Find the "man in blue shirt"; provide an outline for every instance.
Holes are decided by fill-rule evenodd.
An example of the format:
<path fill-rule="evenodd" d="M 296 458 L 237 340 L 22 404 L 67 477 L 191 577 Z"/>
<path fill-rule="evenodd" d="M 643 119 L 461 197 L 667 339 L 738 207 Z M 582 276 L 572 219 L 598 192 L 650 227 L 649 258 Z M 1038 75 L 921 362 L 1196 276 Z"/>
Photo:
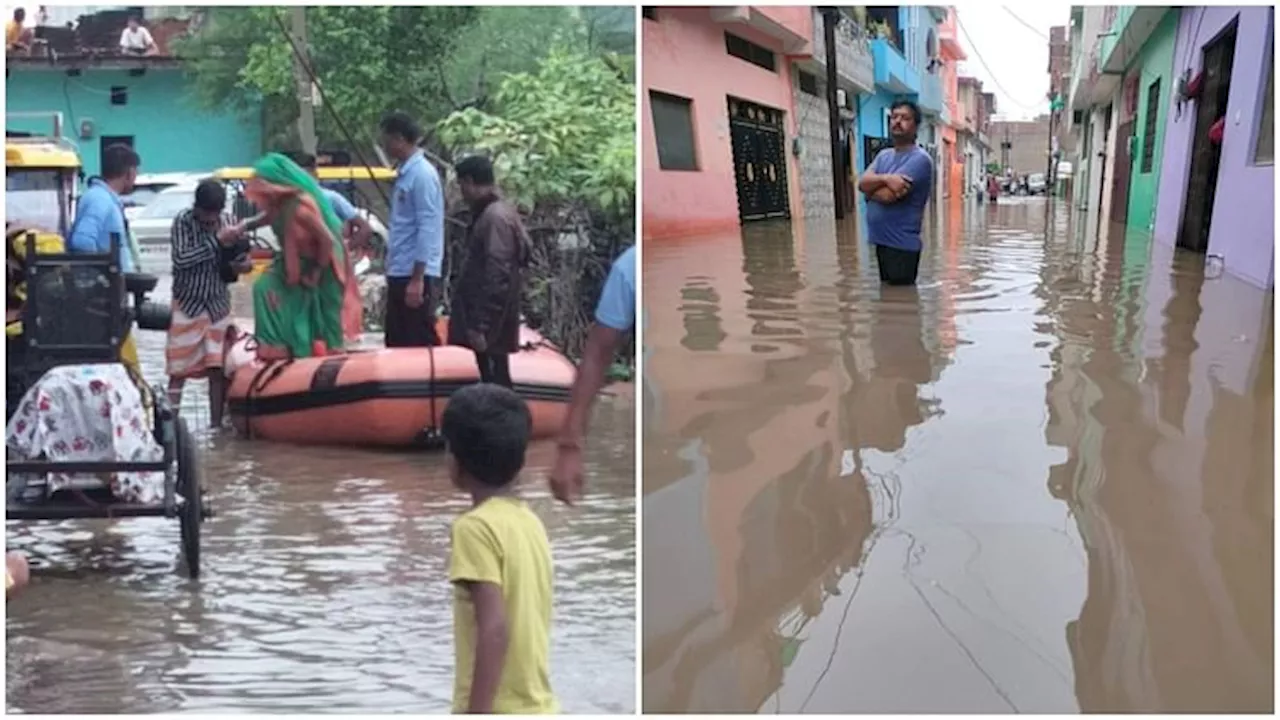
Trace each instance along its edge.
<path fill-rule="evenodd" d="M 634 328 L 635 320 L 636 290 L 635 282 L 636 270 L 635 247 L 631 246 L 619 256 L 612 266 L 596 308 L 595 319 L 583 350 L 583 356 L 571 393 L 568 413 L 558 440 L 558 449 L 550 480 L 554 496 L 569 505 L 581 495 L 584 483 L 583 464 L 583 447 L 587 422 L 594 399 L 605 383 L 606 373 L 624 336 Z"/>
<path fill-rule="evenodd" d="M 444 247 L 445 202 L 439 173 L 417 146 L 421 133 L 416 123 L 405 113 L 395 112 L 384 117 L 380 125 L 382 147 L 397 162 L 397 176 L 393 190 L 385 263 L 387 286 L 385 341 L 386 347 L 418 347 L 439 345 L 440 341 L 434 324 L 441 289 Z"/>
<path fill-rule="evenodd" d="M 343 224 L 343 238 L 349 249 L 359 248 L 363 249 L 367 248 L 368 240 L 373 232 L 371 226 L 346 197 L 339 192 L 321 185 L 321 191 L 329 201 L 337 217 Z M 298 164 L 319 182 L 318 170 L 316 157 L 308 153 L 299 153 L 297 160 Z"/>
<path fill-rule="evenodd" d="M 116 144 L 103 149 L 101 161 L 101 176 L 90 180 L 87 189 L 78 201 L 76 217 L 67 240 L 68 253 L 104 253 L 109 252 L 112 234 L 118 236 L 121 271 L 132 272 L 133 265 L 121 196 L 133 192 L 140 164 L 140 157 L 128 145 Z"/>
<path fill-rule="evenodd" d="M 859 181 L 858 187 L 867 197 L 867 222 L 869 241 L 875 245 L 881 281 L 891 285 L 915 285 L 922 248 L 921 236 L 924 212 L 931 193 L 933 166 L 930 155 L 916 144 L 917 131 L 921 116 L 920 109 L 912 102 L 900 99 L 890 107 L 890 131 L 893 147 L 882 150 Z"/>

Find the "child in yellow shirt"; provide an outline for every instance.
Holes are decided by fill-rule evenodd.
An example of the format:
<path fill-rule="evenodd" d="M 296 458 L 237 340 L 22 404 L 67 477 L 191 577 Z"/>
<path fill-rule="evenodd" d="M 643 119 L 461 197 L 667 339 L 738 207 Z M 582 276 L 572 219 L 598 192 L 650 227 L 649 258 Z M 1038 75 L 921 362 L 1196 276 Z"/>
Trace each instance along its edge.
<path fill-rule="evenodd" d="M 441 428 L 447 443 L 451 477 L 456 487 L 471 495 L 473 506 L 454 521 L 449 577 L 454 587 L 454 616 L 456 661 L 453 711 L 457 713 L 556 714 L 560 710 L 549 680 L 549 647 L 552 606 L 552 565 L 548 539 L 542 522 L 514 493 L 517 477 L 523 466 L 531 427 L 531 415 L 523 400 L 511 390 L 494 384 L 477 384 L 453 393 L 446 407 Z"/>

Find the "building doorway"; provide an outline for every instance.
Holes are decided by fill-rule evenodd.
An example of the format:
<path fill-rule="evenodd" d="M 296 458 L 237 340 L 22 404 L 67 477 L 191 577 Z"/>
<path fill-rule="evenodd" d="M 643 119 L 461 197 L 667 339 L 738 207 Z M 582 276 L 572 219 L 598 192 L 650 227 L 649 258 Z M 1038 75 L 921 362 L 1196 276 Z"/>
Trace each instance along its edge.
<path fill-rule="evenodd" d="M 1237 34 L 1237 21 L 1233 20 L 1219 36 L 1204 47 L 1202 68 L 1203 76 L 1201 94 L 1196 104 L 1196 118 L 1182 222 L 1178 235 L 1177 246 L 1199 253 L 1207 252 L 1221 156 L 1221 146 L 1209 140 L 1209 130 L 1217 120 L 1226 114 Z"/>
<path fill-rule="evenodd" d="M 729 96 L 727 100 L 735 176 L 740 218 L 743 222 L 790 217 L 785 142 L 785 115 L 783 111 Z"/>
<path fill-rule="evenodd" d="M 1103 129 L 1102 135 L 1103 141 L 1102 148 L 1097 153 L 1097 158 L 1099 173 L 1099 185 L 1097 226 L 1094 231 L 1101 238 L 1101 230 L 1105 220 L 1101 212 L 1103 195 L 1105 188 L 1107 156 L 1106 151 L 1106 139 L 1110 131 L 1112 120 L 1112 106 L 1108 105 L 1104 110 Z"/>
<path fill-rule="evenodd" d="M 1111 198 L 1110 218 L 1112 223 L 1123 226 L 1127 223 L 1129 191 L 1133 152 L 1135 120 L 1131 118 L 1118 127 L 1113 164 L 1113 184 Z"/>
<path fill-rule="evenodd" d="M 942 182 L 941 196 L 945 199 L 950 198 L 951 191 L 953 164 L 953 142 L 944 138 L 942 142 L 941 163 L 936 170 Z"/>
<path fill-rule="evenodd" d="M 132 149 L 135 147 L 134 136 L 109 136 L 105 135 L 100 137 L 99 146 L 99 158 L 103 157 L 107 148 L 116 145 L 125 145 Z"/>

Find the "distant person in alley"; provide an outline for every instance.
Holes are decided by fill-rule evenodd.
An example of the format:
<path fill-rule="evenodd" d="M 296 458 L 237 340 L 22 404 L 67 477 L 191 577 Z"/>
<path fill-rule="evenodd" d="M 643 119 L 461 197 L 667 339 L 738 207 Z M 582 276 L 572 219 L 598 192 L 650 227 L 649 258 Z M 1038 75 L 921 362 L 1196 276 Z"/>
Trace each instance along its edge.
<path fill-rule="evenodd" d="M 881 281 L 890 285 L 915 285 L 922 248 L 922 227 L 925 208 L 930 197 L 933 177 L 933 163 L 927 152 L 916 144 L 917 132 L 922 113 L 914 102 L 900 99 L 890 107 L 890 131 L 893 147 L 882 150 L 859 181 L 858 187 L 867 197 L 867 223 L 869 240 L 875 246 Z"/>
<path fill-rule="evenodd" d="M 387 282 L 387 302 L 385 328 L 385 347 L 427 347 L 441 344 L 435 326 L 435 314 L 441 295 L 444 241 L 445 203 L 440 175 L 418 146 L 422 131 L 415 121 L 405 113 L 395 112 L 383 117 L 380 127 L 382 148 L 396 162 L 397 172 L 391 204 L 385 263 Z"/>

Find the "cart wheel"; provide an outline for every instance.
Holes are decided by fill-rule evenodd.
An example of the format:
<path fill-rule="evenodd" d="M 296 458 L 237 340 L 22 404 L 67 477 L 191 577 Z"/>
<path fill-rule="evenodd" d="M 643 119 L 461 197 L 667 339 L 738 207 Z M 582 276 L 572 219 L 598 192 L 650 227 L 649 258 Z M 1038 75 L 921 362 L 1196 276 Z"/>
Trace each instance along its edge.
<path fill-rule="evenodd" d="M 201 542 L 200 527 L 203 517 L 203 501 L 199 467 L 197 461 L 194 441 L 183 418 L 176 418 L 177 492 L 185 499 L 179 513 L 182 551 L 189 577 L 194 580 L 200 576 L 200 546 Z"/>

